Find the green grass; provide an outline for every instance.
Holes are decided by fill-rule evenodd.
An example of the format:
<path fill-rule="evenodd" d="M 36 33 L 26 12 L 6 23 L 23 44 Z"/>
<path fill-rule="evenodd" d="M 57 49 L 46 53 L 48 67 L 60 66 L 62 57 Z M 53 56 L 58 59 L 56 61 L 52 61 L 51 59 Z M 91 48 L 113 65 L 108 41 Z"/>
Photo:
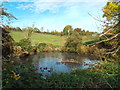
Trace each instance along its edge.
<path fill-rule="evenodd" d="M 91 41 L 98 40 L 99 38 L 99 36 L 97 34 L 96 36 L 87 35 L 85 36 L 82 37 L 83 42 L 82 40 L 83 43 Z"/>
<path fill-rule="evenodd" d="M 52 44 L 56 47 L 59 47 L 64 45 L 66 38 L 65 36 L 60 36 L 45 34 L 37 33 L 33 33 L 31 37 L 32 45 L 34 45 L 40 43 L 45 43 Z M 22 39 L 26 37 L 25 36 L 24 32 L 11 31 L 10 35 L 11 35 L 16 42 L 18 42 Z"/>
<path fill-rule="evenodd" d="M 31 37 L 32 45 L 39 44 L 40 43 L 44 43 L 51 44 L 55 47 L 59 47 L 64 45 L 66 41 L 67 37 L 68 36 L 60 36 L 47 34 L 35 33 L 33 33 Z M 24 32 L 13 31 L 12 30 L 10 34 L 16 42 L 18 42 L 22 39 L 26 37 L 25 36 Z M 98 39 L 98 36 L 94 36 L 96 37 L 92 36 L 88 35 L 90 36 L 82 36 L 82 42 L 84 43 L 89 41 Z"/>

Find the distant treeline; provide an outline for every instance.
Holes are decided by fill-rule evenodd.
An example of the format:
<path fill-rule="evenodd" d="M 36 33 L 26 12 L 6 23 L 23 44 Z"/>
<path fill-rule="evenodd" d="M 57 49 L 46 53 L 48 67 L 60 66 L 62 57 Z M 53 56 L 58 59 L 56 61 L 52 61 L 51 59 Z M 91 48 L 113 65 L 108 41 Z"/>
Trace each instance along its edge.
<path fill-rule="evenodd" d="M 63 30 L 64 31 L 59 32 L 56 30 L 50 32 L 49 30 L 45 31 L 43 31 L 43 27 L 40 29 L 36 27 L 29 27 L 31 28 L 33 32 L 38 33 L 49 34 L 62 36 L 67 35 L 71 35 L 73 32 L 77 32 L 81 35 L 95 35 L 99 33 L 95 32 L 90 32 L 80 28 L 77 28 L 73 29 L 71 25 L 66 25 Z M 18 27 L 12 28 L 8 26 L 5 26 L 5 27 L 10 29 L 14 31 L 22 31 L 26 30 L 26 28 L 22 28 Z"/>

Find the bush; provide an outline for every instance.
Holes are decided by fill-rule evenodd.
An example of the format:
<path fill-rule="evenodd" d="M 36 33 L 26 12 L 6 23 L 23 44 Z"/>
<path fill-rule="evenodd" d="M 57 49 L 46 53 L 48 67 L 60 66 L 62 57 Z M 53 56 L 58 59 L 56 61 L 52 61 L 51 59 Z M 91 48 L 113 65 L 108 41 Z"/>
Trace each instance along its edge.
<path fill-rule="evenodd" d="M 73 34 L 69 36 L 66 43 L 65 42 L 65 47 L 67 51 L 74 52 L 76 52 L 77 48 L 77 46 L 81 44 L 82 42 L 81 36 L 80 36 L 78 32 L 74 32 Z"/>
<path fill-rule="evenodd" d="M 77 52 L 83 54 L 88 54 L 89 50 L 89 47 L 83 45 L 79 45 L 77 48 Z"/>
<path fill-rule="evenodd" d="M 41 50 L 42 50 L 48 45 L 45 43 L 38 43 L 40 44 L 36 47 Z"/>
<path fill-rule="evenodd" d="M 29 52 L 31 52 L 32 48 L 32 45 L 30 39 L 23 38 L 25 39 L 21 39 L 19 42 L 15 42 L 14 45 L 19 46 L 25 50 Z"/>
<path fill-rule="evenodd" d="M 37 47 L 38 50 L 41 51 L 53 51 L 54 49 L 52 44 L 40 43 Z"/>
<path fill-rule="evenodd" d="M 28 65 L 22 64 L 18 66 L 20 67 L 16 67 L 12 65 L 8 64 L 3 64 L 2 71 L 3 69 L 2 74 L 3 74 L 2 81 L 3 88 L 42 88 L 40 87 L 45 88 L 118 88 L 119 82 L 118 84 L 119 74 L 118 69 L 120 69 L 118 61 L 113 63 L 114 62 L 103 61 L 99 61 L 98 64 L 94 65 L 94 67 L 87 69 L 74 69 L 72 72 L 68 73 L 64 73 L 58 74 L 54 72 L 51 76 L 47 76 L 46 79 L 41 78 L 41 74 L 37 72 L 37 67 L 33 65 Z M 19 77 L 15 77 L 16 74 Z"/>
<path fill-rule="evenodd" d="M 52 44 L 47 44 L 45 48 L 44 47 L 43 51 L 54 51 L 54 48 Z"/>
<path fill-rule="evenodd" d="M 43 85 L 38 83 L 41 83 L 43 79 L 41 78 L 41 74 L 36 72 L 37 70 L 34 65 L 30 65 L 28 66 L 27 64 L 27 66 L 24 64 L 19 65 L 18 67 L 16 66 L 11 65 L 7 64 L 4 64 L 3 67 L 2 75 L 3 73 L 2 80 L 2 87 L 5 88 L 30 88 L 43 87 L 40 85 Z"/>

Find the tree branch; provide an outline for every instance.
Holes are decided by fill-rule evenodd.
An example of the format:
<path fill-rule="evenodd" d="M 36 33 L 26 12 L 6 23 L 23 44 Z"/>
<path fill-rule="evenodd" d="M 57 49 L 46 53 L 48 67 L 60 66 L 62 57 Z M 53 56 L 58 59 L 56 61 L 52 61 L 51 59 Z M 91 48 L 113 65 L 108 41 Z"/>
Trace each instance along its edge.
<path fill-rule="evenodd" d="M 117 34 L 112 37 L 105 40 L 103 40 L 99 42 L 91 44 L 87 45 L 90 46 L 102 43 L 103 42 L 111 41 L 112 40 L 120 35 L 120 33 Z"/>

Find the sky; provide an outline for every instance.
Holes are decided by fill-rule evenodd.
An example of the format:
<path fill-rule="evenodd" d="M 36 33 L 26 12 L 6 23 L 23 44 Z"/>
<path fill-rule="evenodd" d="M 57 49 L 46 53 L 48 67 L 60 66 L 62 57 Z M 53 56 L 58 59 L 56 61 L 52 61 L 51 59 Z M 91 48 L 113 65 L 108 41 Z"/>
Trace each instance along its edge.
<path fill-rule="evenodd" d="M 19 27 L 23 28 L 26 27 L 31 26 L 34 24 L 37 28 L 41 29 L 41 27 L 44 27 L 44 31 L 47 31 L 47 28 L 49 31 L 53 31 L 55 30 L 59 31 L 63 31 L 63 29 L 66 25 L 70 25 L 74 28 L 81 28 L 87 31 L 97 32 L 101 32 L 102 30 L 99 28 L 101 23 L 92 18 L 88 13 L 89 13 L 95 17 L 98 18 L 102 19 L 102 15 L 103 15 L 102 9 L 105 5 L 107 1 L 105 0 L 18 0 L 3 0 L 8 2 L 3 2 L 4 9 L 5 8 L 7 8 L 7 12 L 11 13 L 19 20 L 14 20 L 11 24 L 12 27 Z"/>

